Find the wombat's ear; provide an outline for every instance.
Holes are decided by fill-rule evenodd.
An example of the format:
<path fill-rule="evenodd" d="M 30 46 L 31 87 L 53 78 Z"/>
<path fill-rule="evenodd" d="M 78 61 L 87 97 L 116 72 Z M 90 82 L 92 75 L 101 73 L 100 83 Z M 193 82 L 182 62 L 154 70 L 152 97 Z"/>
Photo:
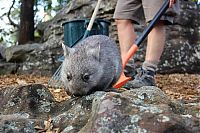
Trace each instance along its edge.
<path fill-rule="evenodd" d="M 72 55 L 75 51 L 75 49 L 74 48 L 70 48 L 65 45 L 62 43 L 62 46 L 64 53 L 65 58 L 67 56 L 71 53 Z"/>
<path fill-rule="evenodd" d="M 64 56 L 68 56 L 70 52 L 70 48 L 69 48 L 65 45 L 62 43 L 62 47 L 64 52 Z"/>
<path fill-rule="evenodd" d="M 93 56 L 95 59 L 99 60 L 100 58 L 99 59 L 100 51 L 100 45 L 98 44 L 91 46 L 87 52 L 88 57 L 89 56 Z"/>

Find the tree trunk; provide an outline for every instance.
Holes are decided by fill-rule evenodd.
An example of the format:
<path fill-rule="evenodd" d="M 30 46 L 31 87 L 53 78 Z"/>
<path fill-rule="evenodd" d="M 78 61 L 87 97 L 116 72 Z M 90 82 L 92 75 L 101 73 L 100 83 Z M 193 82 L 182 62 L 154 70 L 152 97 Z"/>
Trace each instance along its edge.
<path fill-rule="evenodd" d="M 20 22 L 19 34 L 19 38 L 18 40 L 19 44 L 24 44 L 31 41 L 34 41 L 34 9 L 33 11 L 34 4 L 34 0 L 21 0 L 21 5 Z"/>

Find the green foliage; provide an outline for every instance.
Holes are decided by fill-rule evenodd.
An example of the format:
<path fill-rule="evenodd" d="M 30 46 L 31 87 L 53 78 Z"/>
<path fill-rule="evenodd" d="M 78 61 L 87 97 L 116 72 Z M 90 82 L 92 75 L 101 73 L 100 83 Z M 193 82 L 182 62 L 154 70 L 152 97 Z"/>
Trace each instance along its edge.
<path fill-rule="evenodd" d="M 41 14 L 46 13 L 50 19 L 61 9 L 65 5 L 69 2 L 71 1 L 69 0 L 35 0 L 35 4 L 34 8 L 35 16 L 34 20 L 35 22 L 35 28 L 37 24 L 43 21 L 44 21 L 44 16 Z M 8 22 L 8 17 L 7 19 L 8 11 L 9 10 L 2 10 L 6 8 L 6 5 L 12 6 L 10 4 L 9 2 L 9 4 L 5 4 L 4 6 L 0 6 L 1 13 L 0 14 L 0 24 L 3 23 L 4 23 L 8 26 L 4 27 L 1 27 L 0 25 L 0 45 L 5 44 L 8 46 L 14 45 L 17 44 L 17 35 L 18 29 L 17 29 L 12 25 Z M 19 25 L 20 19 L 20 10 L 21 0 L 15 0 L 14 6 L 12 8 L 10 13 L 10 17 L 14 23 Z M 34 37 L 38 37 L 38 34 L 34 34 L 37 35 Z M 7 7 L 8 9 L 11 7 Z"/>
<path fill-rule="evenodd" d="M 198 0 L 189 0 L 192 2 L 196 2 L 197 4 Z"/>
<path fill-rule="evenodd" d="M 191 2 L 195 2 L 198 6 L 200 4 L 200 0 L 189 0 Z"/>
<path fill-rule="evenodd" d="M 5 47 L 9 47 L 16 44 L 17 38 L 17 34 L 16 29 L 9 28 L 11 29 L 6 30 L 8 29 L 0 29 L 0 45 L 3 45 Z"/>

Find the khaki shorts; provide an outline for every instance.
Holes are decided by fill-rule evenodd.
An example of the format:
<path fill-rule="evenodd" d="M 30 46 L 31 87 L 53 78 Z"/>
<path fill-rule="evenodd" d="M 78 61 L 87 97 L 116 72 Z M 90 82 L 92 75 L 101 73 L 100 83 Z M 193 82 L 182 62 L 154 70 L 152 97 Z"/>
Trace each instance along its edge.
<path fill-rule="evenodd" d="M 144 20 L 147 22 L 151 21 L 162 5 L 164 0 L 118 0 L 114 14 L 114 19 L 129 19 L 133 21 L 134 23 L 139 24 L 143 22 Z M 179 15 L 180 9 L 179 0 L 177 0 L 176 3 L 177 4 L 174 4 L 172 8 L 169 8 L 165 14 L 165 15 L 162 16 L 161 20 L 163 20 L 167 23 L 165 24 L 172 24 L 174 20 L 174 15 L 175 17 L 178 13 Z"/>

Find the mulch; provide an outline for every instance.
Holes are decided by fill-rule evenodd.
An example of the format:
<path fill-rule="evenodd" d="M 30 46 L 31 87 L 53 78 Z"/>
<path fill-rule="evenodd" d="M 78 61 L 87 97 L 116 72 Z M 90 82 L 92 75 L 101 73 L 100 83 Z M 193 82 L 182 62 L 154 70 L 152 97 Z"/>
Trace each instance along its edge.
<path fill-rule="evenodd" d="M 157 76 L 156 74 L 156 80 L 157 86 L 165 92 L 171 99 L 176 100 L 183 100 L 187 102 L 200 102 L 200 75 L 196 74 L 170 74 L 162 75 L 158 74 Z M 57 101 L 62 101 L 68 99 L 69 97 L 65 92 L 63 88 L 57 89 L 49 87 L 48 86 L 48 81 L 51 77 L 38 76 L 28 75 L 0 75 L 0 89 L 4 89 L 12 87 L 16 87 L 25 85 L 34 84 L 42 84 L 49 88 L 49 89 L 54 96 Z"/>

